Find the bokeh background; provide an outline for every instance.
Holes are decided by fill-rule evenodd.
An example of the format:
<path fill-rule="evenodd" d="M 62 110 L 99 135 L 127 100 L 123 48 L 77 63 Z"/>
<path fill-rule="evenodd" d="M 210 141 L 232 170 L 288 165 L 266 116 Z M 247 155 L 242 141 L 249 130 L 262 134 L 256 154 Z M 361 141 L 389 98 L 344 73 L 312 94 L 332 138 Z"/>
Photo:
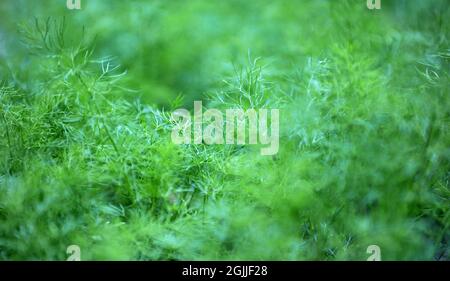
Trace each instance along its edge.
<path fill-rule="evenodd" d="M 449 131 L 449 2 L 445 0 L 382 0 L 382 10 L 368 10 L 365 0 L 191 1 L 120 1 L 82 0 L 82 10 L 67 10 L 64 0 L 1 0 L 0 8 L 0 258 L 10 260 L 65 260 L 68 245 L 80 245 L 82 260 L 366 260 L 366 247 L 379 244 L 383 260 L 448 260 L 450 190 L 449 185 L 450 136 Z M 203 100 L 207 107 L 225 108 L 234 107 L 248 108 L 248 100 L 258 101 L 261 106 L 280 109 L 281 123 L 280 152 L 274 157 L 260 156 L 258 148 L 250 146 L 175 146 L 170 140 L 171 121 L 168 113 L 176 107 L 192 108 L 193 100 Z"/>

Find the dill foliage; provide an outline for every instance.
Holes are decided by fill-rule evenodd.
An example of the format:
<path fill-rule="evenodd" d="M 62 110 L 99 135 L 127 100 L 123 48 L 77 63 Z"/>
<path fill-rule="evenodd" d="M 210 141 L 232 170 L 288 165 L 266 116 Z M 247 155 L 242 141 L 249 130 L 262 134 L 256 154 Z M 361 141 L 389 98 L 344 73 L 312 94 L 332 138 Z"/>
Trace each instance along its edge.
<path fill-rule="evenodd" d="M 66 260 L 66 247 L 73 244 L 80 245 L 82 260 L 265 260 L 366 260 L 368 245 L 380 245 L 383 260 L 449 259 L 450 190 L 449 181 L 450 140 L 449 127 L 449 11 L 447 1 L 383 1 L 383 10 L 369 11 L 363 1 L 123 1 L 113 4 L 106 1 L 89 1 L 81 12 L 69 11 L 55 1 L 27 1 L 32 9 L 19 9 L 25 1 L 7 0 L 0 4 L 0 205 L 0 260 Z M 171 111 L 201 98 L 206 108 L 280 108 L 280 150 L 276 156 L 261 156 L 257 146 L 209 145 L 174 145 L 169 137 L 174 124 L 170 117 Z"/>

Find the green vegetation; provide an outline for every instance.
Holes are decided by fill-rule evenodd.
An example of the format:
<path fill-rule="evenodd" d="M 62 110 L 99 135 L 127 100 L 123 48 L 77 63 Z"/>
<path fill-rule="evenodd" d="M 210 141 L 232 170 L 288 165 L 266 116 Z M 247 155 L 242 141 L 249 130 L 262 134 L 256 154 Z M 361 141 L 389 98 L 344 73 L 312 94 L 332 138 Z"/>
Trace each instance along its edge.
<path fill-rule="evenodd" d="M 0 260 L 66 260 L 66 247 L 73 244 L 80 245 L 82 260 L 367 260 L 366 248 L 373 244 L 380 246 L 383 260 L 449 260 L 450 180 L 449 6 L 447 0 L 382 0 L 382 10 L 367 10 L 365 0 L 331 1 L 260 0 L 82 1 L 83 10 L 67 10 L 64 1 L 2 0 L 0 7 Z M 192 100 L 202 100 L 206 107 L 223 108 L 261 106 L 280 109 L 280 149 L 278 155 L 261 157 L 258 146 L 206 145 L 174 145 L 169 137 L 173 124 L 169 112 L 179 107 L 192 108 Z"/>

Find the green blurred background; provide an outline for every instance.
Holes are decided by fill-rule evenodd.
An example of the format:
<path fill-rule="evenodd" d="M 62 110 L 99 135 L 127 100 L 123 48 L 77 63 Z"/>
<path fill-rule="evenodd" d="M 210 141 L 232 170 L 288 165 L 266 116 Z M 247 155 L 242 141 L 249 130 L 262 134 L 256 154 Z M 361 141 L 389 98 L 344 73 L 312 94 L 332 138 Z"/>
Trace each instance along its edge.
<path fill-rule="evenodd" d="M 181 93 L 189 97 L 189 102 L 195 97 L 199 97 L 232 70 L 232 64 L 247 63 L 249 53 L 254 57 L 264 57 L 266 61 L 288 72 L 303 59 L 311 57 L 325 58 L 341 36 L 367 47 L 368 57 L 379 50 L 379 60 L 385 51 L 367 40 L 381 40 L 385 37 L 391 38 L 402 28 L 425 28 L 445 19 L 445 12 L 448 8 L 445 1 L 415 1 L 410 3 L 405 1 L 383 1 L 382 11 L 371 11 L 366 8 L 366 1 L 239 1 L 176 1 L 103 1 L 85 0 L 82 4 L 82 11 L 68 10 L 63 0 L 57 1 L 48 0 L 38 1 L 19 0 L 15 1 L 1 1 L 2 38 L 15 49 L 9 57 L 18 54 L 19 45 L 16 33 L 18 24 L 38 18 L 66 16 L 71 32 L 79 33 L 83 26 L 91 36 L 96 36 L 96 53 L 100 56 L 112 56 L 118 59 L 121 65 L 130 72 L 127 82 L 132 88 L 140 90 L 143 100 L 167 105 L 169 101 Z M 439 14 L 440 19 L 429 15 L 422 17 L 428 11 Z"/>

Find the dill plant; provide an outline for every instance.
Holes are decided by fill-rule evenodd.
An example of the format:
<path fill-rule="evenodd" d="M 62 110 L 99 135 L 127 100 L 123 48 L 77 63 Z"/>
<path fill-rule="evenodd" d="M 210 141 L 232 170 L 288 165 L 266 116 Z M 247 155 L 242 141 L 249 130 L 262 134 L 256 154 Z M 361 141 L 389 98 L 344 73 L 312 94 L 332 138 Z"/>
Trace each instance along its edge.
<path fill-rule="evenodd" d="M 186 259 L 231 260 L 366 260 L 366 247 L 374 243 L 381 247 L 383 260 L 448 259 L 449 221 L 449 94 L 448 6 L 444 0 L 383 3 L 383 11 L 392 9 L 396 14 L 374 14 L 352 1 L 302 1 L 302 10 L 295 1 L 262 2 L 273 5 L 267 10 L 262 8 L 259 1 L 232 1 L 215 5 L 203 1 L 176 2 L 184 8 L 162 1 L 147 3 L 137 1 L 110 7 L 100 1 L 92 1 L 85 13 L 70 20 L 59 18 L 38 18 L 20 26 L 19 32 L 9 30 L 14 39 L 20 38 L 26 48 L 10 51 L 11 56 L 0 61 L 0 258 L 11 260 L 65 260 L 67 245 L 80 245 L 82 260 L 181 260 Z M 194 98 L 204 98 L 205 108 L 280 108 L 280 151 L 276 156 L 264 157 L 252 146 L 174 145 L 169 138 L 173 123 L 169 112 L 182 105 L 188 105 Z M 11 13 L 1 19 L 5 30 L 15 23 Z M 15 11 L 13 1 L 0 4 L 1 11 Z M 150 19 L 150 32 L 142 33 L 141 22 Z M 100 20 L 98 13 L 108 8 L 109 14 Z M 310 23 L 313 18 L 322 25 L 320 30 Z M 88 21 L 85 29 L 73 24 Z M 233 66 L 217 63 L 231 60 L 235 62 Z M 88 35 L 103 31 L 95 40 Z M 209 36 L 195 36 L 198 29 Z M 24 19 L 26 11 L 16 11 Z"/>

